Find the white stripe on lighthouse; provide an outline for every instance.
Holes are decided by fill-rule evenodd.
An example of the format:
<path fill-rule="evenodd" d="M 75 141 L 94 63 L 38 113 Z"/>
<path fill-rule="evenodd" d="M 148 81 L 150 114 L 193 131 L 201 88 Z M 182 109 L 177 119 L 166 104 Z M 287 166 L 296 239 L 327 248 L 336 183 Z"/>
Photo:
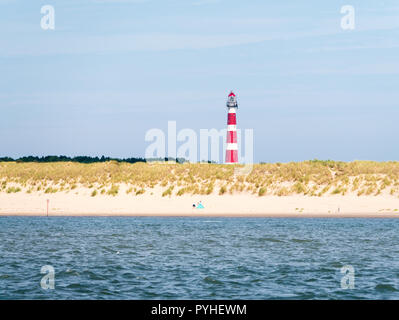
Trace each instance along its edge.
<path fill-rule="evenodd" d="M 237 131 L 236 126 L 237 125 L 228 125 L 227 127 L 227 131 Z"/>
<path fill-rule="evenodd" d="M 227 143 L 226 150 L 238 150 L 238 146 L 237 143 Z"/>

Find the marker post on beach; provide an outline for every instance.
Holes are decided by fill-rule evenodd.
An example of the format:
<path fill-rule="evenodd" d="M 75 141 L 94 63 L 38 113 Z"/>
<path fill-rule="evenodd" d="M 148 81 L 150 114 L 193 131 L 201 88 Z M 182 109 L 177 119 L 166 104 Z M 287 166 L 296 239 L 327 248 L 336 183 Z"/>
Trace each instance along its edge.
<path fill-rule="evenodd" d="M 49 208 L 49 201 L 51 200 L 47 199 L 47 216 L 48 218 Z"/>

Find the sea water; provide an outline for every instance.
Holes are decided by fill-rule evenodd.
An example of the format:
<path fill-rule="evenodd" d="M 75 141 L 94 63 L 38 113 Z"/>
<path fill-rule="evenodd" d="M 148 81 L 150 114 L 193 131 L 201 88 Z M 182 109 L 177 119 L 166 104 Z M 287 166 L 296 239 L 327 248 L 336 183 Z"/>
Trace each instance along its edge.
<path fill-rule="evenodd" d="M 74 217 L 0 217 L 0 299 L 399 299 L 399 219 L 327 219 L 240 218 Z M 49 285 L 52 276 L 53 286 Z"/>

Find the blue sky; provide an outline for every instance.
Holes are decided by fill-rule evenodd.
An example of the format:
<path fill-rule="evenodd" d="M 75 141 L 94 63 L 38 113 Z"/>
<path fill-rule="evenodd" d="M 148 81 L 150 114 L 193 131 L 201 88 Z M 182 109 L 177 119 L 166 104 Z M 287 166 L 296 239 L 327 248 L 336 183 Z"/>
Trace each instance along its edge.
<path fill-rule="evenodd" d="M 226 128 L 225 100 L 231 88 L 237 93 L 239 102 L 238 127 L 254 129 L 254 161 L 276 162 L 297 161 L 317 158 L 349 161 L 357 159 L 378 160 L 399 160 L 398 136 L 399 102 L 399 2 L 395 1 L 283 1 L 247 0 L 92 0 L 44 1 L 0 0 L 0 156 L 46 155 L 51 154 L 127 157 L 143 156 L 148 143 L 144 141 L 145 132 L 152 128 L 166 129 L 168 120 L 177 121 L 177 129 Z M 40 7 L 49 4 L 55 7 L 55 30 L 42 31 Z M 356 26 L 354 30 L 341 30 L 342 5 L 354 5 Z"/>

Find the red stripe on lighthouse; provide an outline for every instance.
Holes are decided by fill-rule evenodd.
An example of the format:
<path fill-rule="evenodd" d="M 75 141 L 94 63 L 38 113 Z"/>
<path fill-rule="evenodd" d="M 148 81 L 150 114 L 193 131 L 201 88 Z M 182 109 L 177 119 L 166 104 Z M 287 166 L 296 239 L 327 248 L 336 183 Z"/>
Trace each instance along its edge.
<path fill-rule="evenodd" d="M 234 113 L 228 113 L 228 120 L 227 124 L 230 125 L 236 125 L 236 114 Z"/>

